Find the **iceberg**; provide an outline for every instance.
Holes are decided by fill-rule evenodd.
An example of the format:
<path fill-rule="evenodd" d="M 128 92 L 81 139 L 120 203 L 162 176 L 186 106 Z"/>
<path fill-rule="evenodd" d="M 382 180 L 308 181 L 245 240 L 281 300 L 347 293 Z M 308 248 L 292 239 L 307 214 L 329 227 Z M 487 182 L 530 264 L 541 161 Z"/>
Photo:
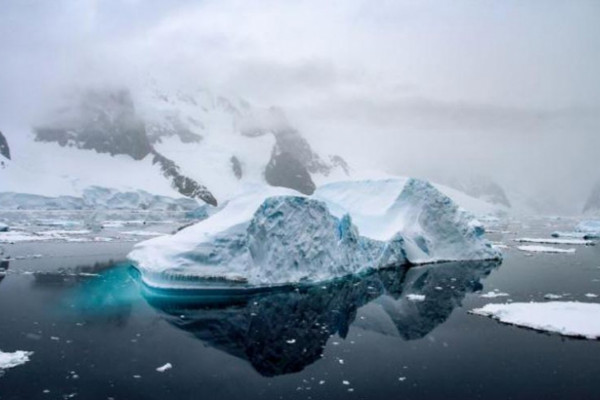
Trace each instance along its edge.
<path fill-rule="evenodd" d="M 200 282 L 205 285 L 223 282 L 257 286 L 268 286 L 323 281 L 395 265 L 456 261 L 501 259 L 501 253 L 484 238 L 484 229 L 476 219 L 427 182 L 414 179 L 393 179 L 340 182 L 321 186 L 309 197 L 289 189 L 251 185 L 208 218 L 169 236 L 158 237 L 137 244 L 128 256 L 141 273 L 143 283 L 155 287 L 193 287 Z"/>
<path fill-rule="evenodd" d="M 585 240 L 596 239 L 600 239 L 600 220 L 583 220 L 575 227 L 575 231 L 557 231 L 552 233 L 552 237 L 560 238 L 560 237 L 581 239 Z"/>
<path fill-rule="evenodd" d="M 576 231 L 584 233 L 586 239 L 596 238 L 600 238 L 600 220 L 587 220 L 585 221 L 581 221 L 576 227 Z"/>

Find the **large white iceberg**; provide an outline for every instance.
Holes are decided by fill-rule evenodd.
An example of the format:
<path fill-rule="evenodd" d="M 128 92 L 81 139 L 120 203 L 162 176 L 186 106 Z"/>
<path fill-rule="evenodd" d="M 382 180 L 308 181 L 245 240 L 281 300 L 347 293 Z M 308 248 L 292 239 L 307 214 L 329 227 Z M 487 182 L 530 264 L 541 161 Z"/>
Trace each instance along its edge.
<path fill-rule="evenodd" d="M 212 279 L 236 281 L 252 285 L 273 285 L 300 282 L 316 282 L 397 264 L 450 261 L 498 259 L 502 256 L 484 237 L 484 230 L 473 216 L 460 208 L 450 199 L 428 183 L 420 180 L 399 178 L 395 179 L 341 182 L 322 186 L 311 196 L 304 196 L 285 188 L 253 187 L 231 200 L 221 209 L 210 217 L 173 235 L 156 238 L 137 244 L 129 256 L 141 272 L 142 280 L 150 286 L 165 287 L 194 285 L 197 280 L 208 281 Z"/>

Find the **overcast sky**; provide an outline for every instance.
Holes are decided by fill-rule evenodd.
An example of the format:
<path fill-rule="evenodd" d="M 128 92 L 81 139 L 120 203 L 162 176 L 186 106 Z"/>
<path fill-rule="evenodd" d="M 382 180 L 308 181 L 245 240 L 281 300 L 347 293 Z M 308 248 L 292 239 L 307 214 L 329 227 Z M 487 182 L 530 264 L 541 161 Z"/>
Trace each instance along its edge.
<path fill-rule="evenodd" d="M 448 172 L 464 174 L 479 171 L 494 178 L 511 190 L 545 197 L 555 193 L 553 201 L 568 207 L 589 192 L 591 183 L 599 179 L 600 113 L 600 1 L 553 0 L 391 1 L 266 1 L 90 0 L 54 1 L 1 0 L 0 9 L 0 128 L 16 119 L 31 120 L 47 105 L 52 93 L 71 84 L 124 84 L 134 88 L 151 76 L 174 85 L 198 84 L 231 96 L 241 96 L 256 104 L 282 106 L 307 136 L 323 151 L 340 153 L 358 168 L 381 168 L 394 173 L 433 176 Z"/>

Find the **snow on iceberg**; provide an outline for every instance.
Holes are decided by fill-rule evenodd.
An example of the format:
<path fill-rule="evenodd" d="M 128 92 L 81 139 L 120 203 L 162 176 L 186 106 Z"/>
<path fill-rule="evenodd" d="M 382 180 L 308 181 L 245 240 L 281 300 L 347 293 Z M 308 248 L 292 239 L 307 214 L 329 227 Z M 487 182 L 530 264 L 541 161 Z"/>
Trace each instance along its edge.
<path fill-rule="evenodd" d="M 490 317 L 504 323 L 525 327 L 537 330 L 558 333 L 565 336 L 581 337 L 589 339 L 600 339 L 600 304 L 577 302 L 555 302 L 533 303 L 488 304 L 481 308 L 472 310 L 471 313 Z"/>
<path fill-rule="evenodd" d="M 471 260 L 499 259 L 502 255 L 483 238 L 484 230 L 472 215 L 461 209 L 429 183 L 413 179 L 388 179 L 382 180 L 341 182 L 323 186 L 311 196 L 305 196 L 288 189 L 254 186 L 232 200 L 212 216 L 173 235 L 156 238 L 137 244 L 128 256 L 141 272 L 141 278 L 147 285 L 159 287 L 184 287 L 200 281 L 223 280 L 242 282 L 251 285 L 273 285 L 300 282 L 317 282 L 397 264 Z"/>

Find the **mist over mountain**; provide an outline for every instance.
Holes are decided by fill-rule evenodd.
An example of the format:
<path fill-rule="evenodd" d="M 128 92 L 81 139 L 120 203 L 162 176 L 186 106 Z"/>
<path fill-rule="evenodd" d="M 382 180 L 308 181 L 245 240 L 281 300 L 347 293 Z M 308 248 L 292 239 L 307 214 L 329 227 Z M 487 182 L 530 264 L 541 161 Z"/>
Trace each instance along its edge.
<path fill-rule="evenodd" d="M 546 8 L 534 2 L 523 4 L 474 4 L 465 0 L 451 3 L 398 1 L 378 4 L 356 1 L 324 5 L 315 1 L 276 3 L 269 2 L 243 3 L 232 0 L 192 3 L 177 0 L 115 3 L 83 0 L 76 5 L 63 0 L 31 8 L 13 0 L 5 3 L 0 18 L 1 52 L 12 55 L 4 60 L 0 77 L 0 128 L 9 143 L 12 157 L 30 141 L 33 127 L 40 143 L 73 143 L 74 148 L 90 149 L 110 155 L 143 158 L 152 148 L 175 165 L 156 160 L 156 168 L 170 170 L 171 182 L 193 181 L 206 188 L 217 200 L 221 197 L 215 183 L 200 176 L 201 165 L 176 159 L 175 153 L 203 145 L 211 146 L 218 140 L 205 137 L 204 129 L 219 135 L 230 130 L 176 110 L 192 106 L 181 89 L 202 87 L 228 101 L 241 114 L 231 115 L 241 133 L 245 106 L 231 99 L 243 99 L 257 109 L 283 110 L 287 123 L 266 135 L 254 131 L 256 141 L 273 141 L 260 156 L 262 169 L 269 165 L 268 180 L 274 184 L 299 179 L 291 184 L 308 194 L 326 172 L 322 165 L 343 165 L 327 155 L 341 155 L 356 172 L 374 170 L 435 180 L 447 173 L 464 182 L 474 175 L 484 176 L 502 188 L 509 203 L 543 203 L 545 213 L 579 214 L 596 180 L 597 150 L 600 146 L 600 78 L 600 31 L 597 1 L 560 2 L 552 0 Z M 122 107 L 115 120 L 96 121 L 95 127 L 74 118 L 68 111 L 51 121 L 47 119 L 70 88 L 96 92 L 96 102 L 106 102 L 106 88 Z M 222 160 L 203 159 L 205 165 L 236 170 L 231 180 L 226 174 L 226 192 L 255 172 L 245 164 L 244 157 L 232 152 Z M 169 101 L 150 100 L 142 94 L 155 79 Z M 121 135 L 90 136 L 104 124 L 114 127 L 116 122 L 124 129 Z M 79 115 L 96 112 L 94 102 L 80 103 Z M 285 165 L 287 173 L 276 173 L 275 165 Z M 146 106 L 147 100 L 161 105 L 162 110 Z M 176 149 L 173 137 L 189 146 Z M 219 114 L 230 106 L 222 102 Z M 142 120 L 146 135 L 139 134 Z"/>

